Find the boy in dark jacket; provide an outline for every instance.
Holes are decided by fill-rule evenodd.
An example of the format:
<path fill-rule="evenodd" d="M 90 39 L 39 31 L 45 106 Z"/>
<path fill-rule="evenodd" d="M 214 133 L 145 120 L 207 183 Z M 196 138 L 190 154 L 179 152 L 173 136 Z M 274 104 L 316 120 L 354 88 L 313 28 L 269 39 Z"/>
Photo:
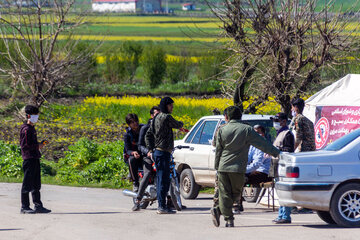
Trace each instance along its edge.
<path fill-rule="evenodd" d="M 126 117 L 126 122 L 129 127 L 126 129 L 126 133 L 124 136 L 124 152 L 128 157 L 129 170 L 133 183 L 133 191 L 137 193 L 139 186 L 139 182 L 138 169 L 142 166 L 143 158 L 138 148 L 138 144 L 140 131 L 144 124 L 139 124 L 139 120 L 137 115 L 133 113 L 129 113 Z"/>
<path fill-rule="evenodd" d="M 23 165 L 24 177 L 21 192 L 21 202 L 22 204 L 20 213 L 26 214 L 41 213 L 50 213 L 51 210 L 44 208 L 42 203 L 40 199 L 41 177 L 40 162 L 41 155 L 40 150 L 49 141 L 42 141 L 40 144 L 37 139 L 37 134 L 34 125 L 38 120 L 39 114 L 39 110 L 37 107 L 30 105 L 25 106 L 25 110 L 27 121 L 21 126 L 20 133 L 20 140 L 21 150 L 23 161 Z M 34 210 L 30 208 L 29 195 L 30 191 L 31 192 L 34 205 Z"/>
<path fill-rule="evenodd" d="M 155 106 L 151 108 L 150 113 L 151 118 L 149 119 L 147 124 L 141 128 L 139 136 L 138 147 L 138 149 L 143 157 L 143 173 L 144 173 L 143 177 L 139 186 L 139 189 L 137 195 L 137 200 L 134 205 L 132 209 L 133 211 L 137 211 L 140 210 L 140 203 L 142 199 L 147 186 L 148 186 L 149 181 L 152 170 L 152 166 L 153 162 L 150 150 L 146 147 L 145 138 L 146 133 L 148 130 L 154 117 L 160 112 L 160 108 L 156 106 Z"/>

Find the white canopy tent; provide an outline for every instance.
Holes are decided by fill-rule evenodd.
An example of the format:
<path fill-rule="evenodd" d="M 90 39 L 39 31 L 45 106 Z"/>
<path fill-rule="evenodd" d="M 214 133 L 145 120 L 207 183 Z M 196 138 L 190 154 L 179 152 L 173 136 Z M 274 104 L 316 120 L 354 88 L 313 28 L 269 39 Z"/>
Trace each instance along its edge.
<path fill-rule="evenodd" d="M 321 149 L 330 143 L 356 129 L 360 128 L 360 74 L 349 74 L 315 94 L 305 101 L 305 106 L 303 114 L 313 122 L 315 127 L 315 143 L 317 149 Z"/>
<path fill-rule="evenodd" d="M 303 114 L 311 120 L 315 125 L 316 113 L 316 106 L 360 106 L 360 74 L 349 74 L 320 91 L 315 94 L 305 101 L 305 106 Z"/>

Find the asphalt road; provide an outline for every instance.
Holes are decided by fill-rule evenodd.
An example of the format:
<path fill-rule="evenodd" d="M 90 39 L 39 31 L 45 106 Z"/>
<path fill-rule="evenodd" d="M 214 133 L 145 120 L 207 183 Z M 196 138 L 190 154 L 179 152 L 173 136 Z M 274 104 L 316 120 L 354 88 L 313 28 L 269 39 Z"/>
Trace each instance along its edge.
<path fill-rule="evenodd" d="M 167 239 L 171 240 L 178 239 L 214 239 L 218 240 L 233 239 L 292 239 L 343 239 L 358 239 L 359 229 L 340 228 L 335 225 L 328 225 L 321 221 L 316 214 L 292 214 L 293 223 L 288 225 L 276 225 L 271 222 L 276 216 L 276 212 L 274 213 L 266 207 L 248 203 L 244 204 L 245 210 L 241 215 L 236 215 L 235 228 L 225 228 L 223 218 L 219 228 L 214 227 L 211 220 L 210 209 L 212 202 L 211 195 L 201 194 L 197 200 L 184 200 L 187 209 L 172 215 L 156 215 L 156 204 L 138 212 L 131 212 L 132 199 L 123 195 L 120 190 L 81 188 L 46 185 L 41 190 L 43 203 L 45 207 L 52 209 L 52 213 L 47 214 L 24 215 L 19 213 L 20 209 L 20 192 L 21 184 L 0 183 L 0 239 L 12 240 L 19 239 L 67 239 L 71 240 L 114 239 Z"/>

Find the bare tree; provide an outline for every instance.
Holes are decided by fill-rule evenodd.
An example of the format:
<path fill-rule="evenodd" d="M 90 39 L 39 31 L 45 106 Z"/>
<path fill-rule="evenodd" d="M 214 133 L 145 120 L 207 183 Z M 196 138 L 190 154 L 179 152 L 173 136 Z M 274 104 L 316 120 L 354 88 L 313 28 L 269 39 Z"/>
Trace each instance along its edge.
<path fill-rule="evenodd" d="M 326 6 L 317 6 L 318 0 L 223 0 L 221 8 L 208 3 L 214 13 L 221 21 L 223 25 L 223 35 L 230 40 L 226 47 L 233 53 L 232 58 L 227 62 L 228 76 L 224 89 L 226 93 L 233 96 L 234 104 L 242 106 L 243 101 L 248 100 L 251 94 L 254 96 L 254 101 L 244 112 L 255 112 L 257 107 L 273 96 L 280 105 L 283 111 L 289 114 L 291 97 L 304 95 L 320 80 L 319 73 L 322 68 L 345 63 L 346 59 L 355 49 L 355 37 L 352 33 L 358 30 L 359 24 L 356 19 L 359 15 L 344 9 L 334 12 L 334 6 L 335 0 L 328 0 Z"/>
<path fill-rule="evenodd" d="M 82 67 L 89 62 L 94 52 L 94 48 L 90 45 L 78 52 L 81 39 L 73 36 L 74 29 L 84 23 L 84 15 L 78 12 L 72 12 L 76 0 L 29 0 L 23 1 L 3 0 L 0 4 L 0 34 L 1 38 L 0 43 L 1 49 L 0 55 L 2 62 L 0 66 L 0 71 L 4 77 L 10 77 L 12 83 L 13 97 L 16 96 L 16 91 L 21 90 L 30 98 L 29 102 L 37 106 L 41 106 L 46 99 L 57 90 L 68 84 L 70 79 L 74 79 L 76 75 L 83 74 Z"/>

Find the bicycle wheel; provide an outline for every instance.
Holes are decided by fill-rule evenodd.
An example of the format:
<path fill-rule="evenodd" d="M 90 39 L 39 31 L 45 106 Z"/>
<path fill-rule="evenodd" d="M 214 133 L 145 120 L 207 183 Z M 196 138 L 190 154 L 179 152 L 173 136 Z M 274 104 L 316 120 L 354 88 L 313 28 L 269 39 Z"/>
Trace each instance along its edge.
<path fill-rule="evenodd" d="M 170 190 L 170 194 L 172 202 L 174 206 L 177 211 L 181 211 L 182 209 L 182 204 L 181 200 L 180 189 L 178 181 L 176 178 L 171 178 Z"/>

